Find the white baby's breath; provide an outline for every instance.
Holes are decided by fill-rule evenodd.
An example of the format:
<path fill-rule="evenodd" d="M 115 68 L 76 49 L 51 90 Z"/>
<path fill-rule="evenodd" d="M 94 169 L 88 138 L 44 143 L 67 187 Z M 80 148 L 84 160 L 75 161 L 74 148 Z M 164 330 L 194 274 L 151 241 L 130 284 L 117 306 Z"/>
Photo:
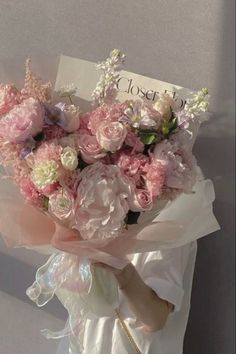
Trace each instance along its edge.
<path fill-rule="evenodd" d="M 62 87 L 57 91 L 60 97 L 66 97 L 75 95 L 77 91 L 77 87 L 72 83 L 71 84 L 67 84 L 67 85 Z"/>

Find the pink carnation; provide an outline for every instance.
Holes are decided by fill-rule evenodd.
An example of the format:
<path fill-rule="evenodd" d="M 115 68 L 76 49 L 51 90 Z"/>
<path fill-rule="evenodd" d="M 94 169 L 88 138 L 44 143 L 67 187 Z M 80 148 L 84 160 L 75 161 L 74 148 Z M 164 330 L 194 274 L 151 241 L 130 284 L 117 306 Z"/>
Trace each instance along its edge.
<path fill-rule="evenodd" d="M 0 84 L 0 115 L 8 113 L 12 108 L 20 102 L 19 92 L 18 91 L 13 84 L 8 84 L 6 85 Z"/>
<path fill-rule="evenodd" d="M 47 160 L 52 160 L 59 161 L 60 159 L 61 154 L 62 150 L 63 150 L 61 146 L 57 144 L 56 139 L 55 141 L 45 142 L 41 144 L 35 152 L 34 155 L 34 160 L 38 162 L 40 161 Z"/>
<path fill-rule="evenodd" d="M 132 154 L 130 150 L 126 150 L 126 151 L 121 152 L 114 155 L 113 159 L 113 163 L 114 163 L 122 170 L 124 174 L 130 178 L 136 185 L 138 187 L 143 186 L 143 182 L 141 178 L 143 171 L 144 166 L 146 165 L 148 161 L 148 157 L 140 153 L 141 154 Z"/>
<path fill-rule="evenodd" d="M 41 132 L 43 127 L 44 121 L 44 112 L 40 103 L 36 99 L 32 98 L 28 98 L 21 103 L 13 107 L 12 110 L 5 115 L 3 117 L 0 121 L 0 135 L 5 139 L 10 142 L 17 143 L 23 142 Z"/>
<path fill-rule="evenodd" d="M 55 192 L 57 191 L 60 186 L 58 182 L 54 183 L 50 185 L 48 185 L 41 190 L 41 191 L 45 196 L 49 196 Z"/>
<path fill-rule="evenodd" d="M 87 112 L 83 114 L 80 117 L 80 122 L 79 133 L 80 133 L 84 132 L 83 133 L 87 132 L 87 134 L 91 135 L 91 130 L 89 128 L 89 124 L 90 120 L 91 112 Z"/>
<path fill-rule="evenodd" d="M 43 195 L 38 191 L 33 183 L 30 179 L 26 179 L 21 181 L 20 186 L 21 192 L 26 199 L 26 201 L 33 205 L 37 207 L 42 207 L 43 199 Z"/>
<path fill-rule="evenodd" d="M 65 130 L 61 127 L 56 125 L 48 125 L 43 128 L 43 132 L 46 140 L 58 139 L 62 138 L 67 135 L 66 134 Z"/>
<path fill-rule="evenodd" d="M 157 161 L 154 161 L 150 164 L 146 164 L 143 170 L 145 173 L 146 171 L 145 178 L 144 176 L 147 189 L 155 199 L 157 197 L 162 193 L 162 189 L 164 184 L 166 175 L 166 171 L 165 167 L 161 162 Z"/>

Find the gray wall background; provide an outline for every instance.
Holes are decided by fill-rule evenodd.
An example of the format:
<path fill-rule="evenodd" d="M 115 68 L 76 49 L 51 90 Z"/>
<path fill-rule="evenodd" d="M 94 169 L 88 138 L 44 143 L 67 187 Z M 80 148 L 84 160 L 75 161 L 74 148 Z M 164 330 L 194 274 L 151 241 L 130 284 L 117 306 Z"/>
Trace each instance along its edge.
<path fill-rule="evenodd" d="M 234 0 L 228 0 L 87 0 L 10 0 L 0 0 L 0 81 L 13 81 L 18 84 L 22 83 L 25 57 L 31 56 L 35 70 L 45 77 L 54 80 L 60 53 L 95 61 L 105 58 L 111 49 L 115 47 L 122 49 L 127 55 L 126 69 L 138 73 L 194 89 L 208 86 L 212 96 L 212 119 L 202 127 L 194 150 L 206 176 L 214 180 L 216 192 L 215 213 L 222 227 L 222 230 L 200 241 L 193 291 L 192 309 L 185 342 L 185 354 L 234 354 L 234 182 L 235 178 L 234 163 L 234 43 Z M 0 252 L 1 274 L 4 278 L 3 269 L 15 269 L 16 274 L 20 273 L 20 263 L 26 277 L 32 275 L 18 260 L 4 256 Z M 23 297 L 23 289 L 16 275 L 14 286 L 4 282 L 6 291 L 13 292 L 15 296 Z M 25 282 L 31 283 L 31 278 Z"/>

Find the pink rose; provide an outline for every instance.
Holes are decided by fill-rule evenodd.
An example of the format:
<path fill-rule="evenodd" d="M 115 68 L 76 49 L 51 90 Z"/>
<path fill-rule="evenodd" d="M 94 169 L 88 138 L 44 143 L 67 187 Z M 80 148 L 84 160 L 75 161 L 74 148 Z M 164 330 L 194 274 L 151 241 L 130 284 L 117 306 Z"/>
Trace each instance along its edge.
<path fill-rule="evenodd" d="M 125 103 L 116 103 L 111 105 L 107 105 L 105 104 L 99 107 L 94 111 L 90 113 L 88 127 L 91 131 L 93 135 L 96 135 L 97 130 L 101 123 L 105 122 L 106 121 L 112 121 L 117 122 L 123 116 L 125 108 L 126 108 L 127 104 Z"/>
<path fill-rule="evenodd" d="M 84 239 L 98 239 L 113 238 L 119 235 L 124 225 L 124 220 L 129 210 L 128 199 L 132 192 L 132 186 L 129 180 L 121 174 L 120 170 L 117 166 L 111 165 L 105 165 L 99 162 L 85 168 L 81 173 L 82 178 L 77 191 L 78 197 L 76 203 L 76 208 L 75 213 L 76 223 L 74 227 L 79 231 Z"/>
<path fill-rule="evenodd" d="M 151 210 L 153 206 L 153 202 L 151 193 L 149 191 L 142 189 L 137 189 L 131 196 L 129 199 L 129 205 L 131 210 L 134 211 L 138 212 L 140 211 Z"/>
<path fill-rule="evenodd" d="M 118 122 L 105 122 L 100 125 L 99 126 L 96 135 L 97 140 L 100 145 L 104 150 L 114 152 L 120 149 L 125 139 L 127 134 L 127 130 L 125 126 L 122 123 Z"/>
<path fill-rule="evenodd" d="M 32 98 L 28 98 L 18 105 L 14 106 L 12 110 L 4 116 L 0 121 L 0 135 L 6 140 L 14 143 L 18 143 L 23 142 L 41 132 L 43 127 L 44 121 L 44 112 L 40 104 L 36 99 Z"/>
<path fill-rule="evenodd" d="M 49 213 L 53 215 L 57 218 L 62 221 L 67 221 L 67 222 L 74 219 L 74 198 L 72 194 L 69 190 L 60 188 L 52 194 L 50 195 L 49 200 Z"/>
<path fill-rule="evenodd" d="M 102 151 L 102 150 L 95 136 L 92 136 L 85 134 L 81 135 L 78 135 L 77 145 L 78 145 L 82 158 L 86 163 L 91 164 L 104 157 L 105 157 L 106 153 Z"/>
<path fill-rule="evenodd" d="M 144 145 L 140 139 L 133 131 L 129 130 L 125 139 L 125 144 L 131 147 L 132 147 L 134 152 L 143 152 L 144 150 Z"/>
<path fill-rule="evenodd" d="M 16 105 L 20 102 L 19 92 L 17 90 L 14 85 L 8 84 L 6 85 L 0 84 L 0 115 L 6 114 L 7 113 Z"/>

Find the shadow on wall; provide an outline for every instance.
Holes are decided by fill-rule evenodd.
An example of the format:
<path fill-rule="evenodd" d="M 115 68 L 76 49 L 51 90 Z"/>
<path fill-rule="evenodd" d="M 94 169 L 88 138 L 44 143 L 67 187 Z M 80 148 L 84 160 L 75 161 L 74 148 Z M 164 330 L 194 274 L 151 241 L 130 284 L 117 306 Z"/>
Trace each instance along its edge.
<path fill-rule="evenodd" d="M 221 65 L 219 69 L 217 102 L 215 106 L 216 113 L 204 127 L 204 136 L 201 130 L 195 148 L 195 153 L 206 176 L 213 179 L 216 192 L 216 201 L 214 205 L 214 210 L 222 229 L 216 233 L 200 241 L 193 288 L 192 307 L 189 323 L 185 340 L 185 354 L 235 354 L 234 306 L 235 280 L 234 268 L 235 256 L 234 250 L 235 206 L 234 198 L 235 194 L 235 161 L 234 157 L 235 135 L 234 124 L 235 120 L 234 81 L 234 53 L 233 49 L 234 41 L 234 0 L 223 1 L 224 11 L 222 28 L 221 59 Z"/>

